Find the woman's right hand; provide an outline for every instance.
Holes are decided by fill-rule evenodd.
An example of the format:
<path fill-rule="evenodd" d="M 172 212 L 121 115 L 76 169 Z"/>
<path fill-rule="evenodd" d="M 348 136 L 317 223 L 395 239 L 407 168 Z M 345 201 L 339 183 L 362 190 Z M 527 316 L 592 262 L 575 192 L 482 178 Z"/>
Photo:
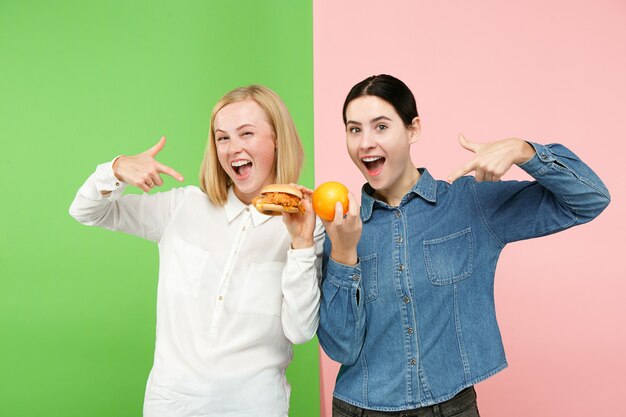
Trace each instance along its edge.
<path fill-rule="evenodd" d="M 166 139 L 164 135 L 157 144 L 144 152 L 133 156 L 121 156 L 115 160 L 112 167 L 115 176 L 121 181 L 139 188 L 146 192 L 155 186 L 160 186 L 164 183 L 160 176 L 161 173 L 169 175 L 181 183 L 184 179 L 182 175 L 173 169 L 155 160 L 155 156 L 163 149 Z"/>
<path fill-rule="evenodd" d="M 349 202 L 349 208 L 345 218 L 343 215 L 343 208 L 340 202 L 336 203 L 334 220 L 330 222 L 322 220 L 326 230 L 327 235 L 331 241 L 332 245 L 330 256 L 335 261 L 347 265 L 356 265 L 358 260 L 357 253 L 357 246 L 361 236 L 362 230 L 362 222 L 360 216 L 360 210 L 356 202 L 356 199 L 351 192 L 348 196 Z"/>

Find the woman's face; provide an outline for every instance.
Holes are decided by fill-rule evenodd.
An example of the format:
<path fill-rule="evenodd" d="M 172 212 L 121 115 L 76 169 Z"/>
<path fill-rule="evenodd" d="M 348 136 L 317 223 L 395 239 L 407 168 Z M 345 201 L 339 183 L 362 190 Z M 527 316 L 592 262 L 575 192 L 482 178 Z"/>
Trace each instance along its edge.
<path fill-rule="evenodd" d="M 416 141 L 419 134 L 419 122 L 416 117 L 411 128 L 407 127 L 390 103 L 375 96 L 366 95 L 355 99 L 350 102 L 346 110 L 346 141 L 349 154 L 354 163 L 362 173 L 369 184 L 381 195 L 395 195 L 398 187 L 402 187 L 414 181 L 416 172 L 409 155 L 410 144 Z"/>
<path fill-rule="evenodd" d="M 253 99 L 229 104 L 219 110 L 214 119 L 214 133 L 216 144 L 217 155 L 221 166 L 233 182 L 235 193 L 240 200 L 246 204 L 250 204 L 253 197 L 259 194 L 263 187 L 274 182 L 275 178 L 275 133 L 263 109 Z"/>

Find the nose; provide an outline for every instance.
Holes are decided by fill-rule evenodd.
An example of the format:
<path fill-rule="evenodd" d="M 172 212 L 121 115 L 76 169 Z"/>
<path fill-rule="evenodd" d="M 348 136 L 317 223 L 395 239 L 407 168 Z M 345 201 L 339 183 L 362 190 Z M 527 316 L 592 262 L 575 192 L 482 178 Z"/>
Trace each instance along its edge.
<path fill-rule="evenodd" d="M 373 132 L 372 132 L 368 130 L 364 130 L 361 136 L 361 140 L 359 145 L 362 150 L 366 150 L 374 148 L 376 145 L 373 135 Z"/>
<path fill-rule="evenodd" d="M 231 138 L 229 145 L 229 152 L 233 154 L 237 154 L 242 152 L 243 150 L 243 144 L 241 140 L 239 138 L 235 137 L 236 138 Z"/>

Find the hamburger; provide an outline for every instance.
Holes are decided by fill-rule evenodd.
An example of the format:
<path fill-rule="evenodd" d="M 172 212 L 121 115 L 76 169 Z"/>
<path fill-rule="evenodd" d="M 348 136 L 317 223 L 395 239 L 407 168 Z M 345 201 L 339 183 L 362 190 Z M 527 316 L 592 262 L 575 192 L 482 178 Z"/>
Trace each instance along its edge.
<path fill-rule="evenodd" d="M 268 215 L 280 215 L 283 213 L 304 213 L 304 207 L 301 201 L 303 196 L 301 191 L 297 188 L 286 184 L 271 184 L 264 187 L 261 191 L 261 195 L 253 198 L 252 203 L 260 213 Z"/>

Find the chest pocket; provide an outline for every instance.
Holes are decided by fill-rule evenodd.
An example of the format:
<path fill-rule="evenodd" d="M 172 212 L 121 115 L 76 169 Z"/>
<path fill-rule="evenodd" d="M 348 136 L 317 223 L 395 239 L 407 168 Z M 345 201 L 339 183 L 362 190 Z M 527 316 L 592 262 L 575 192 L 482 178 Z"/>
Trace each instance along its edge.
<path fill-rule="evenodd" d="M 361 283 L 364 294 L 364 299 L 365 303 L 369 303 L 375 300 L 378 296 L 377 279 L 377 253 L 371 254 L 360 258 L 362 279 Z"/>
<path fill-rule="evenodd" d="M 165 283 L 167 288 L 175 292 L 196 298 L 198 298 L 204 272 L 208 265 L 212 263 L 208 252 L 177 237 L 173 237 L 172 242 L 172 255 L 170 262 L 169 273 Z"/>
<path fill-rule="evenodd" d="M 249 270 L 246 276 L 244 286 L 241 294 L 238 311 L 242 313 L 249 313 L 273 315 L 279 316 L 281 312 L 283 296 L 282 291 L 282 274 L 285 267 L 285 263 L 279 262 L 267 262 L 263 263 L 251 263 Z"/>
<path fill-rule="evenodd" d="M 471 228 L 467 228 L 458 232 L 440 238 L 423 241 L 423 245 L 424 257 L 427 271 L 430 282 L 434 285 L 447 285 L 455 283 L 470 277 L 472 273 L 473 261 L 473 242 Z"/>

